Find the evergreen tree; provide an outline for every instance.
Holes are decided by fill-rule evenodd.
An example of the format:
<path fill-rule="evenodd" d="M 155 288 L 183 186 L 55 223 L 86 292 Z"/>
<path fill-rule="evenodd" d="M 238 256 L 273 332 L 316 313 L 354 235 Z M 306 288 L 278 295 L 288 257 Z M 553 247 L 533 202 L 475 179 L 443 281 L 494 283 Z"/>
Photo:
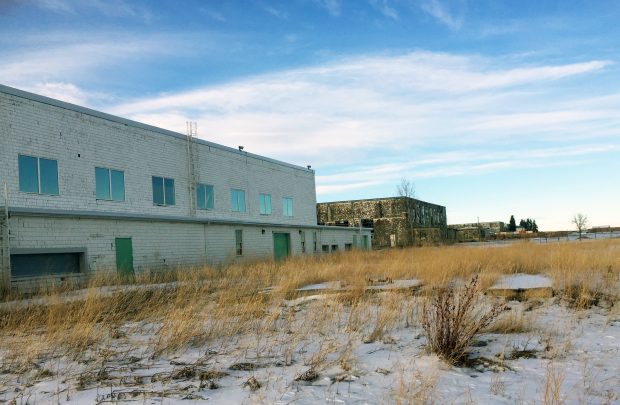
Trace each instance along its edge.
<path fill-rule="evenodd" d="M 514 216 L 515 215 L 511 215 L 509 222 L 508 229 L 509 232 L 515 232 L 516 230 L 516 222 Z"/>
<path fill-rule="evenodd" d="M 532 231 L 536 233 L 540 231 L 539 230 L 535 220 L 534 219 L 532 226 Z"/>
<path fill-rule="evenodd" d="M 519 228 L 520 227 L 524 229 L 527 230 L 527 222 L 523 219 L 521 219 L 519 224 Z"/>

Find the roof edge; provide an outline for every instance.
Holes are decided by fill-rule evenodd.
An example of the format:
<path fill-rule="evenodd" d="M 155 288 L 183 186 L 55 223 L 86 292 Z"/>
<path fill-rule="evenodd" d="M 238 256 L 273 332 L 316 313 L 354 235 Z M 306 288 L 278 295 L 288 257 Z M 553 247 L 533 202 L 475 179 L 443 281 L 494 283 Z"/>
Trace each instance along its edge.
<path fill-rule="evenodd" d="M 174 137 L 182 140 L 186 140 L 187 136 L 180 133 L 132 120 L 110 114 L 74 104 L 33 93 L 8 86 L 0 84 L 0 92 L 14 96 L 49 105 L 88 115 L 102 119 L 154 132 L 164 135 Z M 314 169 L 310 169 L 301 166 L 256 154 L 243 151 L 230 147 L 201 139 L 193 138 L 196 143 L 215 148 L 240 155 L 257 159 L 287 167 L 314 173 Z"/>

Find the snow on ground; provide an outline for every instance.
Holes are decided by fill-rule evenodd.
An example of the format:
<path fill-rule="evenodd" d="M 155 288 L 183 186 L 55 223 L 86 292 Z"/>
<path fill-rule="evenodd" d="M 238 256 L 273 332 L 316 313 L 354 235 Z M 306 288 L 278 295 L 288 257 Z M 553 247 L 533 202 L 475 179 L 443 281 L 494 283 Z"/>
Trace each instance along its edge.
<path fill-rule="evenodd" d="M 504 276 L 497 280 L 489 289 L 506 289 L 513 290 L 526 289 L 547 288 L 552 287 L 552 282 L 550 278 L 542 275 L 518 274 L 513 274 L 515 275 Z"/>
<path fill-rule="evenodd" d="M 0 368 L 0 402 L 14 400 L 14 404 L 37 403 L 71 403 L 80 404 L 120 402 L 135 402 L 148 404 L 202 402 L 213 404 L 317 404 L 423 403 L 432 398 L 435 403 L 536 404 L 557 389 L 565 403 L 620 403 L 620 309 L 595 307 L 577 312 L 557 298 L 524 302 L 509 302 L 509 310 L 524 316 L 528 327 L 521 333 L 488 333 L 480 335 L 473 344 L 469 365 L 460 367 L 450 366 L 427 352 L 421 327 L 415 321 L 420 302 L 412 294 L 379 293 L 371 296 L 369 303 L 353 309 L 333 294 L 309 296 L 283 302 L 274 324 L 257 324 L 256 333 L 218 340 L 171 355 L 155 356 L 145 347 L 157 325 L 126 322 L 117 338 L 112 339 L 106 347 L 95 348 L 80 359 L 50 357 L 33 367 L 31 371 L 17 375 Z M 380 323 L 387 316 L 390 303 L 395 304 L 392 322 Z M 381 331 L 374 340 L 368 338 L 378 327 Z"/>

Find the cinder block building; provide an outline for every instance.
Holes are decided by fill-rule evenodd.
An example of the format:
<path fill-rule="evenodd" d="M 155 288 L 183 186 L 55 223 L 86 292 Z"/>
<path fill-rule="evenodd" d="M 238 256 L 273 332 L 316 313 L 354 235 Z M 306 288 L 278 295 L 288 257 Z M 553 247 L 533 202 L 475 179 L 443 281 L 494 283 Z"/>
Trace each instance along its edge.
<path fill-rule="evenodd" d="M 317 222 L 323 225 L 347 227 L 364 227 L 372 229 L 372 247 L 379 248 L 443 243 L 447 237 L 447 230 L 446 207 L 407 197 L 390 197 L 388 198 L 365 199 L 346 201 L 326 202 L 317 204 Z"/>
<path fill-rule="evenodd" d="M 0 289 L 46 278 L 57 280 L 80 279 L 99 271 L 129 272 L 166 269 L 181 266 L 216 265 L 231 261 L 264 258 L 280 259 L 295 254 L 311 254 L 370 246 L 370 230 L 316 225 L 315 174 L 313 170 L 209 142 L 185 135 L 0 85 L 0 254 Z"/>
<path fill-rule="evenodd" d="M 505 223 L 501 221 L 491 221 L 489 222 L 482 222 L 458 224 L 449 225 L 449 228 L 453 230 L 455 234 L 455 238 L 457 242 L 479 241 L 505 231 Z"/>

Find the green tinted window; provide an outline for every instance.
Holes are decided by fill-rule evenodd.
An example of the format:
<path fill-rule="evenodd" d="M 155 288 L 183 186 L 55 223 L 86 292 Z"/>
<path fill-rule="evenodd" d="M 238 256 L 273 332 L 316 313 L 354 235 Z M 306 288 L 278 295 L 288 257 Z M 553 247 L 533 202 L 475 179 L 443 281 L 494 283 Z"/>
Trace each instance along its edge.
<path fill-rule="evenodd" d="M 292 198 L 284 197 L 283 200 L 283 215 L 288 217 L 292 217 L 293 215 L 293 200 Z"/>
<path fill-rule="evenodd" d="M 163 205 L 165 204 L 164 195 L 164 189 L 163 178 L 161 177 L 154 177 L 156 176 L 152 177 L 153 199 L 153 203 L 159 205 Z"/>
<path fill-rule="evenodd" d="M 204 184 L 198 184 L 196 189 L 197 195 L 197 205 L 198 209 L 214 209 L 214 195 L 213 186 Z"/>
<path fill-rule="evenodd" d="M 117 201 L 125 201 L 125 184 L 124 173 L 123 171 L 111 170 L 111 194 L 112 200 Z"/>
<path fill-rule="evenodd" d="M 55 160 L 41 158 L 39 159 L 40 179 L 40 192 L 45 194 L 59 195 L 58 184 L 58 176 L 57 161 Z"/>
<path fill-rule="evenodd" d="M 231 210 L 235 212 L 244 212 L 246 211 L 245 206 L 245 193 L 243 190 L 235 189 L 231 189 Z"/>
<path fill-rule="evenodd" d="M 206 189 L 205 188 L 206 194 L 206 208 L 209 209 L 213 209 L 214 207 L 214 190 L 213 186 L 209 185 L 205 185 Z"/>
<path fill-rule="evenodd" d="M 44 194 L 59 195 L 58 178 L 58 169 L 56 160 L 33 157 L 23 155 L 19 155 L 18 160 L 19 175 L 20 191 Z"/>
<path fill-rule="evenodd" d="M 174 180 L 172 179 L 165 178 L 164 181 L 165 201 L 165 205 L 175 205 L 175 199 Z"/>
<path fill-rule="evenodd" d="M 154 204 L 159 205 L 175 205 L 175 197 L 174 180 L 172 179 L 154 176 L 152 178 L 153 196 L 153 200 Z"/>
<path fill-rule="evenodd" d="M 260 194 L 259 197 L 259 206 L 260 214 L 265 215 L 269 215 L 272 213 L 271 200 L 271 195 L 267 194 Z"/>
<path fill-rule="evenodd" d="M 205 185 L 201 184 L 198 184 L 196 189 L 197 197 L 196 195 L 197 201 L 197 208 L 200 209 L 206 209 L 206 198 Z"/>
<path fill-rule="evenodd" d="M 96 185 L 96 198 L 102 200 L 107 200 L 111 199 L 110 190 L 110 176 L 109 169 L 96 167 L 95 169 Z"/>
<path fill-rule="evenodd" d="M 38 159 L 34 157 L 19 155 L 18 159 L 19 175 L 19 181 L 20 191 L 24 192 L 39 193 L 38 178 Z"/>

